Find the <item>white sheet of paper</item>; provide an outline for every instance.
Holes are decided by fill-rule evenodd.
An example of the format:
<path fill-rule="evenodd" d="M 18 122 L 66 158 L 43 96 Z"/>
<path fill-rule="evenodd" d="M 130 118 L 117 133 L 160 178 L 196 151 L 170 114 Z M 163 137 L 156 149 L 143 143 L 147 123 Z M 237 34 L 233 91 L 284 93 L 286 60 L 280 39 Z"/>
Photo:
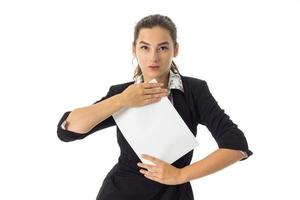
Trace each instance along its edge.
<path fill-rule="evenodd" d="M 194 136 L 177 111 L 166 96 L 160 99 L 160 101 L 143 106 L 135 107 L 131 107 L 126 109 L 122 109 L 112 115 L 117 125 L 132 148 L 143 163 L 150 164 L 155 164 L 141 157 L 141 154 L 146 154 L 153 156 L 170 164 L 171 164 L 196 147 L 199 143 Z M 150 82 L 157 82 L 154 78 Z"/>

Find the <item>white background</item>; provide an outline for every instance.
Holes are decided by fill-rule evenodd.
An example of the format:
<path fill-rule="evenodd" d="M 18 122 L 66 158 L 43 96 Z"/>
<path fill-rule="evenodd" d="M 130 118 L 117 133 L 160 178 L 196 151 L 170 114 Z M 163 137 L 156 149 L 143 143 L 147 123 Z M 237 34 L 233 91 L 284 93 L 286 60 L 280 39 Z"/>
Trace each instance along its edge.
<path fill-rule="evenodd" d="M 300 36 L 300 1 L 283 0 L 221 1 L 106 1 L 69 1 L 65 0 L 39 1 L 5 1 L 0 2 L 0 45 L 1 129 L 0 152 L 1 157 L 0 174 L 0 199 L 42 199 L 71 200 L 95 199 L 105 176 L 116 162 L 120 153 L 116 138 L 116 127 L 111 127 L 93 134 L 83 140 L 66 143 L 59 140 L 56 134 L 57 124 L 64 112 L 91 104 L 106 94 L 110 85 L 132 81 L 134 69 L 132 62 L 131 46 L 134 25 L 144 16 L 158 13 L 169 16 L 177 25 L 180 53 L 174 60 L 179 67 L 181 74 L 206 80 L 212 93 L 219 104 L 244 133 L 254 155 L 245 161 L 239 162 L 214 174 L 192 181 L 195 199 L 275 199 L 299 199 L 299 151 L 299 99 Z M 197 138 L 201 145 L 195 149 L 192 163 L 203 158 L 218 147 L 207 128 L 199 124 Z"/>

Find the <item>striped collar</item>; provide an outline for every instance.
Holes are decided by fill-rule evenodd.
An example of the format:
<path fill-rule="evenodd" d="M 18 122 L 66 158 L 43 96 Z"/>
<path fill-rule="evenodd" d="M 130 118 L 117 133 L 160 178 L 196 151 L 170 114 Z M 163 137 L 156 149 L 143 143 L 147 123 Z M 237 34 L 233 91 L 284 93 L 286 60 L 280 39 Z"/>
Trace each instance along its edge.
<path fill-rule="evenodd" d="M 181 77 L 180 75 L 173 72 L 171 71 L 173 70 L 169 70 L 170 73 L 169 74 L 168 90 L 168 94 L 169 94 L 171 89 L 178 89 L 182 91 L 183 93 L 184 91 Z M 138 76 L 135 81 L 135 84 L 138 84 L 144 82 L 143 76 L 142 74 Z"/>

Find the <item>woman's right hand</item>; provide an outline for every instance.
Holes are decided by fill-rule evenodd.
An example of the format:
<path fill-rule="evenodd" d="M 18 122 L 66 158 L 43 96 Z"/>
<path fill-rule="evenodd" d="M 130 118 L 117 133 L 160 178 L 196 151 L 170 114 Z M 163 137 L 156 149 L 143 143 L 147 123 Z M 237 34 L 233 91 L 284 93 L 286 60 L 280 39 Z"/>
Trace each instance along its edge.
<path fill-rule="evenodd" d="M 149 83 L 145 82 L 147 83 L 133 84 L 131 85 L 126 88 L 121 94 L 122 98 L 122 102 L 125 107 L 136 107 L 146 105 L 151 103 L 158 102 L 161 98 L 162 97 L 167 96 L 167 89 L 161 88 L 163 86 L 162 83 Z"/>

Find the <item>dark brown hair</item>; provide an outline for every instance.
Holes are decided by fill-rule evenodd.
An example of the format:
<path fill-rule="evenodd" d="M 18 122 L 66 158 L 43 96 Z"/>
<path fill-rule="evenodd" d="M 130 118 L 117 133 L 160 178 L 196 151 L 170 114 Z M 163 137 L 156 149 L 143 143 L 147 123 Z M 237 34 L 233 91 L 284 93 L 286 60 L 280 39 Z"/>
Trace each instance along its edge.
<path fill-rule="evenodd" d="M 177 45 L 177 30 L 175 25 L 171 19 L 169 17 L 158 14 L 154 14 L 156 15 L 150 15 L 143 18 L 137 23 L 134 29 L 134 38 L 133 43 L 134 47 L 136 45 L 136 41 L 139 35 L 140 30 L 143 28 L 152 28 L 156 26 L 157 26 L 167 29 L 173 41 L 174 47 Z M 138 64 L 135 70 L 133 78 L 135 79 L 138 76 L 142 74 L 142 72 L 139 65 Z M 171 68 L 172 72 L 180 74 L 177 66 L 174 61 L 172 61 L 171 66 Z"/>

